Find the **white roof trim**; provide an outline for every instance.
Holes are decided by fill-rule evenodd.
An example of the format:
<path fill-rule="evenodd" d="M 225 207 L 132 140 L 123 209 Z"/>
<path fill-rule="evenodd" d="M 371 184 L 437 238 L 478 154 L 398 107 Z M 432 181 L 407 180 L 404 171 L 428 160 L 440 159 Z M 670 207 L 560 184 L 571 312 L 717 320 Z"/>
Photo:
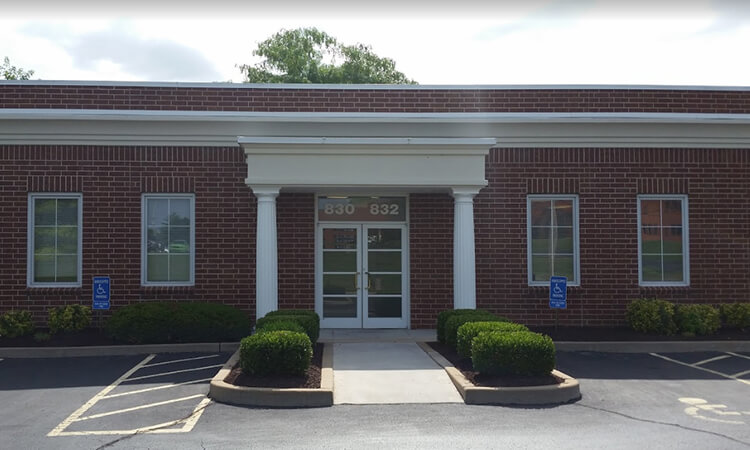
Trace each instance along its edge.
<path fill-rule="evenodd" d="M 377 146 L 407 146 L 411 145 L 420 146 L 459 146 L 463 147 L 468 146 L 477 146 L 487 149 L 495 145 L 497 139 L 491 138 L 341 138 L 319 137 L 254 137 L 238 136 L 238 143 L 243 146 L 250 145 L 274 145 L 272 146 L 285 145 L 294 146 L 299 145 L 310 146 L 314 145 Z"/>
<path fill-rule="evenodd" d="M 698 85 L 637 85 L 617 84 L 613 85 L 597 84 L 572 84 L 566 85 L 544 84 L 520 84 L 498 85 L 489 84 L 471 85 L 410 85 L 400 84 L 396 85 L 388 84 L 266 84 L 244 83 L 206 82 L 129 81 L 93 81 L 71 80 L 0 80 L 0 85 L 68 86 L 115 87 L 144 87 L 238 89 L 250 89 L 333 90 L 633 90 L 724 91 L 750 91 L 750 86 L 720 86 Z"/>

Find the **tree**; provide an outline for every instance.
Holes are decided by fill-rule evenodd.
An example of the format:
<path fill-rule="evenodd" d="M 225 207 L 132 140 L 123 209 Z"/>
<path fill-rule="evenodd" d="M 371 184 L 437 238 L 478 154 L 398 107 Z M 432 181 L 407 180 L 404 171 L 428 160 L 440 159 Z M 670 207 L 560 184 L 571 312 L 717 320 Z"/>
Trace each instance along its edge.
<path fill-rule="evenodd" d="M 6 56 L 3 61 L 3 63 L 0 67 L 0 78 L 8 80 L 29 80 L 34 73 L 33 69 L 27 71 L 21 68 L 11 65 L 8 57 Z"/>
<path fill-rule="evenodd" d="M 263 61 L 252 66 L 244 65 L 238 66 L 245 77 L 245 82 L 254 83 L 323 83 L 346 84 L 417 84 L 395 69 L 395 63 L 392 59 L 380 57 L 373 53 L 371 47 L 363 44 L 345 45 L 326 33 L 313 28 L 301 28 L 292 30 L 282 30 L 259 44 L 253 55 L 264 57 Z"/>

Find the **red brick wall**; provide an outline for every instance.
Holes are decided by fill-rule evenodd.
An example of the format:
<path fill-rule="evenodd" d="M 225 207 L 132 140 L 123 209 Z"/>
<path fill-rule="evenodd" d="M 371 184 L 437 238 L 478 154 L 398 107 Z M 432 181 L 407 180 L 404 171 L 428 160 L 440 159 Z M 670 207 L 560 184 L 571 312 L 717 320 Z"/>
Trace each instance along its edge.
<path fill-rule="evenodd" d="M 1 146 L 0 151 L 0 271 L 0 312 L 14 307 L 31 310 L 40 323 L 44 322 L 48 307 L 71 303 L 91 304 L 91 277 L 105 275 L 112 277 L 112 306 L 116 307 L 143 300 L 181 299 L 223 302 L 255 314 L 255 198 L 243 181 L 247 171 L 242 151 L 237 148 L 198 148 L 54 146 Z M 26 288 L 27 232 L 27 202 L 29 192 L 81 192 L 83 196 L 83 270 L 82 287 L 78 289 Z M 195 287 L 140 287 L 141 250 L 141 195 L 149 192 L 187 192 L 195 194 L 196 226 Z"/>
<path fill-rule="evenodd" d="M 278 291 L 279 308 L 310 309 L 315 309 L 314 275 L 315 271 L 315 194 L 281 194 L 277 201 L 277 221 L 279 292 Z"/>
<path fill-rule="evenodd" d="M 217 111 L 396 112 L 430 113 L 441 112 L 628 112 L 693 113 L 750 113 L 750 91 L 651 89 L 563 89 L 444 89 L 404 88 L 382 89 L 289 88 L 267 87 L 260 88 L 220 87 L 162 87 L 129 85 L 123 86 L 47 85 L 31 82 L 0 85 L 0 108 L 50 108 L 73 109 Z"/>

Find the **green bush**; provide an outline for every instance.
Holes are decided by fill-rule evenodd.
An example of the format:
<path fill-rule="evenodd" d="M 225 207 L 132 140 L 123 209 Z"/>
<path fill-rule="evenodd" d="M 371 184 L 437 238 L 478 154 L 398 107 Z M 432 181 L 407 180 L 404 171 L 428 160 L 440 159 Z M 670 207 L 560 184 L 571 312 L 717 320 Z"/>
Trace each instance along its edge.
<path fill-rule="evenodd" d="M 680 332 L 686 335 L 708 335 L 716 333 L 721 325 L 719 310 L 707 304 L 691 304 L 689 305 L 678 305 L 675 309 L 675 321 Z"/>
<path fill-rule="evenodd" d="M 437 317 L 437 322 L 436 326 L 437 334 L 437 341 L 443 344 L 446 344 L 445 335 L 445 323 L 449 318 L 457 315 L 466 314 L 466 313 L 471 314 L 479 312 L 482 313 L 486 313 L 486 311 L 477 309 L 455 309 L 451 310 L 445 310 L 440 312 Z"/>
<path fill-rule="evenodd" d="M 308 336 L 303 333 L 282 330 L 257 333 L 242 340 L 240 346 L 240 366 L 244 372 L 256 375 L 304 375 L 310 364 L 312 357 L 312 345 Z"/>
<path fill-rule="evenodd" d="M 456 349 L 458 354 L 463 357 L 467 358 L 471 358 L 471 348 L 472 340 L 481 332 L 487 332 L 491 331 L 504 332 L 529 331 L 527 327 L 521 324 L 510 322 L 500 322 L 487 321 L 483 322 L 471 322 L 465 323 L 458 328 L 457 333 L 457 344 Z"/>
<path fill-rule="evenodd" d="M 490 331 L 479 333 L 472 343 L 472 361 L 474 369 L 482 374 L 493 375 L 510 375 L 533 376 L 548 375 L 555 367 L 555 348 L 552 339 L 544 335 L 527 331 L 509 332 Z"/>
<path fill-rule="evenodd" d="M 50 341 L 51 337 L 49 333 L 41 331 L 38 331 L 34 333 L 33 338 L 37 343 L 44 343 Z"/>
<path fill-rule="evenodd" d="M 65 306 L 53 308 L 49 310 L 48 320 L 48 324 L 51 334 L 55 334 L 59 332 L 73 332 L 80 331 L 88 327 L 91 322 L 91 308 L 87 305 L 73 304 Z"/>
<path fill-rule="evenodd" d="M 240 310 L 223 304 L 199 302 L 142 302 L 116 309 L 105 325 L 107 334 L 118 342 L 137 344 L 156 343 L 204 342 L 237 341 L 251 333 L 251 328 L 248 316 Z"/>
<path fill-rule="evenodd" d="M 285 331 L 291 331 L 296 332 L 305 333 L 305 329 L 298 323 L 292 320 L 288 320 L 284 318 L 284 320 L 272 321 L 266 321 L 262 324 L 262 328 L 256 328 L 256 332 Z"/>
<path fill-rule="evenodd" d="M 640 299 L 632 302 L 628 305 L 626 315 L 627 321 L 633 330 L 644 333 L 653 333 L 667 335 L 672 335 L 678 330 L 674 318 L 674 305 L 667 301 L 656 299 Z"/>
<path fill-rule="evenodd" d="M 508 322 L 507 318 L 500 317 L 485 311 L 476 311 L 473 313 L 465 312 L 461 314 L 450 316 L 446 321 L 444 327 L 444 334 L 445 344 L 450 346 L 455 349 L 457 344 L 457 330 L 462 325 L 469 322 Z"/>
<path fill-rule="evenodd" d="M 314 310 L 291 309 L 281 309 L 273 311 L 266 314 L 265 317 L 282 315 L 286 316 L 291 315 L 308 315 L 314 317 L 319 323 L 320 319 L 318 314 Z"/>
<path fill-rule="evenodd" d="M 27 311 L 9 311 L 0 316 L 0 336 L 12 338 L 31 334 L 34 330 L 31 312 Z"/>
<path fill-rule="evenodd" d="M 320 322 L 316 315 L 289 313 L 285 314 L 278 312 L 277 313 L 258 319 L 256 323 L 256 330 L 264 328 L 268 322 L 283 321 L 287 321 L 291 320 L 302 326 L 313 344 L 317 342 L 320 331 Z"/>
<path fill-rule="evenodd" d="M 750 328 L 750 303 L 733 303 L 731 304 L 722 304 L 720 307 L 720 312 L 724 327 L 729 328 L 745 329 Z"/>

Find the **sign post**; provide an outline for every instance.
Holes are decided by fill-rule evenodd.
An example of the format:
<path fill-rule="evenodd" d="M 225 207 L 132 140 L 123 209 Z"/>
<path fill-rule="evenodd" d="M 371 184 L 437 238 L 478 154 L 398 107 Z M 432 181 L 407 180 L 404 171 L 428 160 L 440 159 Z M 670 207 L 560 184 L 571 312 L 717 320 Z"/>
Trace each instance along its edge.
<path fill-rule="evenodd" d="M 567 277 L 553 276 L 550 279 L 550 285 L 549 304 L 550 308 L 555 309 L 555 330 L 557 330 L 558 314 L 558 309 L 567 309 Z"/>

